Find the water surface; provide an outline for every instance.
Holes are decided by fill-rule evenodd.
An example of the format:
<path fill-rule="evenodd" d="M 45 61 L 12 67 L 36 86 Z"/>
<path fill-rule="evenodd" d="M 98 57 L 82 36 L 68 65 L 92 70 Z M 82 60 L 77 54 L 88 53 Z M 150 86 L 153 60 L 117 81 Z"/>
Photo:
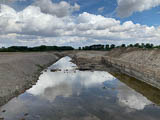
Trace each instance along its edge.
<path fill-rule="evenodd" d="M 46 70 L 44 70 L 42 75 L 39 78 L 39 80 L 36 85 L 35 85 L 24 93 L 8 102 L 7 104 L 1 107 L 0 117 L 2 117 L 6 120 L 19 120 L 23 119 L 30 120 L 159 120 L 160 116 L 160 107 L 158 106 L 160 98 L 160 92 L 156 89 L 143 83 L 129 77 L 125 77 L 125 75 L 120 75 L 114 74 L 112 75 L 107 72 L 103 71 L 80 71 L 76 70 L 77 66 L 69 61 L 72 59 L 68 57 L 64 57 L 56 63 L 51 66 Z M 51 71 L 55 70 L 55 72 Z M 5 112 L 2 110 L 6 110 Z M 116 76 L 117 78 L 113 77 Z"/>

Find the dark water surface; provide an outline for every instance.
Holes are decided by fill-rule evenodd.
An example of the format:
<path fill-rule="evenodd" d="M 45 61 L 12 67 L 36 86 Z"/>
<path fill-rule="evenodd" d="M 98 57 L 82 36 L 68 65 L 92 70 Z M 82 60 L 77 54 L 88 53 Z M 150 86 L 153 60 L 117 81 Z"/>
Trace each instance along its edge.
<path fill-rule="evenodd" d="M 8 102 L 8 103 L 0 108 L 0 118 L 4 118 L 6 120 L 160 120 L 160 107 L 158 106 L 160 102 L 160 91 L 146 84 L 129 77 L 116 73 L 112 73 L 112 75 L 107 72 L 97 71 L 92 72 L 90 71 L 80 71 L 76 70 L 77 66 L 69 61 L 72 60 L 68 57 L 64 57 L 56 63 L 47 69 L 47 71 L 43 71 L 43 74 L 39 78 L 39 80 L 35 86 L 28 90 L 24 93 Z M 61 71 L 51 72 L 51 69 L 61 69 Z"/>

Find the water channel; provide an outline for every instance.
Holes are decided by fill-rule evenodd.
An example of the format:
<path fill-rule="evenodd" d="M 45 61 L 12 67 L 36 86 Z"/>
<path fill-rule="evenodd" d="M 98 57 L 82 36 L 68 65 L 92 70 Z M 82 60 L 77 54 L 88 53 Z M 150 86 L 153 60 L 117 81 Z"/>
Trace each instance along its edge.
<path fill-rule="evenodd" d="M 0 108 L 0 117 L 6 120 L 160 120 L 160 109 L 159 105 L 160 101 L 160 92 L 159 90 L 137 80 L 133 78 L 128 77 L 124 75 L 111 74 L 105 71 L 81 71 L 77 70 L 77 66 L 71 62 L 71 57 L 64 57 L 51 66 L 41 74 L 38 81 L 36 85 L 35 85 L 24 93 L 13 99 L 6 104 Z"/>

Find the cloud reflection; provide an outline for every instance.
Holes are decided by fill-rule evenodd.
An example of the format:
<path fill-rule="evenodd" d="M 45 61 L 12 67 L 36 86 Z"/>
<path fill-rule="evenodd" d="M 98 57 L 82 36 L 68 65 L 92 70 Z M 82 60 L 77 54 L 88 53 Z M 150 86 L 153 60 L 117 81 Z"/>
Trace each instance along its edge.
<path fill-rule="evenodd" d="M 152 104 L 152 102 L 147 99 L 147 98 L 142 95 L 138 93 L 132 89 L 124 85 L 120 86 L 119 87 L 118 94 L 117 98 L 118 96 L 119 104 L 122 106 L 126 106 L 132 109 L 138 110 L 142 110 L 146 107 L 145 106 Z"/>
<path fill-rule="evenodd" d="M 92 72 L 88 71 L 80 71 L 73 69 L 77 66 L 69 61 L 72 60 L 68 57 L 64 57 L 64 58 L 60 60 L 48 69 L 57 68 L 62 70 L 57 72 L 52 72 L 48 70 L 47 72 L 43 72 L 43 73 L 39 78 L 39 82 L 38 80 L 37 84 L 27 91 L 27 92 L 36 96 L 40 96 L 48 100 L 52 101 L 58 96 L 68 97 L 74 94 L 76 94 L 78 95 L 81 91 L 82 88 L 87 88 L 99 85 L 106 81 L 110 81 L 114 79 L 114 77 L 108 73 L 107 72 L 97 71 Z M 66 70 L 67 68 L 67 72 Z"/>
<path fill-rule="evenodd" d="M 77 68 L 77 65 L 69 61 L 73 60 L 69 57 L 67 56 L 62 58 L 54 64 L 47 69 L 54 69 L 52 68 L 56 69 L 60 69 L 63 70 L 70 69 L 68 70 L 75 68 Z"/>

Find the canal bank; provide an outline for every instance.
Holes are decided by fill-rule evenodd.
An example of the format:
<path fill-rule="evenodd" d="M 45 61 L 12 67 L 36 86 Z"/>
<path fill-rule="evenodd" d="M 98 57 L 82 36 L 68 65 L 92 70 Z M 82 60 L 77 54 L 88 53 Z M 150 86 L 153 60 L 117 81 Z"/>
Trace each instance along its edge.
<path fill-rule="evenodd" d="M 133 77 L 144 82 L 153 86 L 159 89 L 160 89 L 160 51 L 159 49 L 151 49 L 125 48 L 118 48 L 108 52 L 107 56 L 102 57 L 102 63 L 108 66 L 108 65 L 117 69 L 121 72 L 128 75 Z"/>
<path fill-rule="evenodd" d="M 120 72 L 133 77 L 146 83 L 150 85 L 159 89 L 160 89 L 160 61 L 159 63 L 160 57 L 160 50 L 155 49 L 151 50 L 142 49 L 134 48 L 116 48 L 110 51 L 105 51 L 100 52 L 88 51 L 78 52 L 73 56 L 71 56 L 80 69 L 82 68 L 85 69 L 101 70 L 105 70 L 109 72 L 112 71 Z"/>
<path fill-rule="evenodd" d="M 158 69 L 154 69 L 143 64 L 132 63 L 124 61 L 109 57 L 102 57 L 102 60 L 104 64 L 105 65 L 113 67 L 119 70 L 120 72 L 133 77 L 144 82 L 146 82 L 146 83 L 151 85 L 159 89 L 160 89 L 160 70 Z"/>
<path fill-rule="evenodd" d="M 62 53 L 52 52 L 40 52 L 32 53 L 34 52 L 28 53 L 20 53 L 16 52 L 18 53 L 0 53 L 0 106 L 4 104 L 10 100 L 12 98 L 19 95 L 19 94 L 24 92 L 25 90 L 29 88 L 37 82 L 38 78 L 41 73 L 41 71 L 61 58 L 63 55 Z"/>

